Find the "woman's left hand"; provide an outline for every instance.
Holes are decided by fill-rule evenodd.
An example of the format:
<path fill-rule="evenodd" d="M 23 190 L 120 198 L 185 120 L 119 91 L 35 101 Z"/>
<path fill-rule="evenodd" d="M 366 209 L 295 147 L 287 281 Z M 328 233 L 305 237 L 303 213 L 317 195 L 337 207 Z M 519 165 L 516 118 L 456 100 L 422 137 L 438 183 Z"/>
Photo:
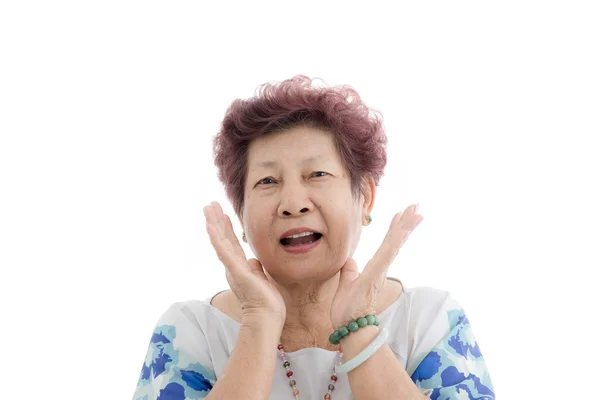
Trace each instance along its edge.
<path fill-rule="evenodd" d="M 376 302 L 379 294 L 383 288 L 386 280 L 388 270 L 402 246 L 412 232 L 424 218 L 417 213 L 419 205 L 411 205 L 402 213 L 396 214 L 392 221 L 388 232 L 382 244 L 374 256 L 367 264 L 362 273 L 359 273 L 356 262 L 350 257 L 341 269 L 339 285 L 332 301 L 330 316 L 332 325 L 336 329 L 366 315 L 377 314 Z"/>

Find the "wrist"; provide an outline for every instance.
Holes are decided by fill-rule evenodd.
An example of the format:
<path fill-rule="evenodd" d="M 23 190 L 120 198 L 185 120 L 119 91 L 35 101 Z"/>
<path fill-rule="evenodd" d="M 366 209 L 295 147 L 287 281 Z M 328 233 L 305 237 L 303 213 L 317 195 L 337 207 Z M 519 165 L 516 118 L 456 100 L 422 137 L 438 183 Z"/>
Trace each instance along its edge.
<path fill-rule="evenodd" d="M 241 327 L 247 327 L 253 330 L 260 330 L 274 333 L 280 335 L 284 325 L 285 321 L 274 317 L 270 315 L 254 314 L 248 314 L 242 316 L 241 321 Z"/>
<path fill-rule="evenodd" d="M 360 329 L 369 326 L 379 326 L 380 322 L 378 317 L 374 314 L 368 314 L 363 317 L 358 318 L 354 321 L 352 321 L 346 326 L 342 326 L 331 334 L 329 338 L 330 343 L 335 345 L 340 344 L 340 340 L 354 332 L 356 332 Z"/>
<path fill-rule="evenodd" d="M 333 327 L 337 327 L 336 329 L 342 326 L 348 326 L 350 322 L 355 321 L 362 317 L 366 317 L 367 315 L 371 315 L 376 316 L 378 311 L 374 310 L 365 309 L 364 311 L 356 312 L 348 316 L 340 318 L 335 319 L 331 319 Z"/>
<path fill-rule="evenodd" d="M 373 342 L 380 332 L 379 327 L 374 325 L 368 325 L 351 334 L 344 337 L 340 340 L 340 346 L 343 351 L 345 360 L 349 360 L 353 358 L 363 350 L 371 343 Z"/>

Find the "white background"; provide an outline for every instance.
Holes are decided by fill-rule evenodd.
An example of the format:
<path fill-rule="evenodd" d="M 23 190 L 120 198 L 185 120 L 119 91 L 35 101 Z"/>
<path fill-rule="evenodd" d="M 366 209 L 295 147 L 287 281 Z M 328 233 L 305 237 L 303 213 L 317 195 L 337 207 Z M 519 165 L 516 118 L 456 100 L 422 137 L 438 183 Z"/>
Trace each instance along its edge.
<path fill-rule="evenodd" d="M 598 7 L 591 1 L 466 1 L 399 4 L 370 2 L 167 2 L 121 1 L 4 1 L 0 6 L 0 140 L 1 398 L 78 399 L 129 399 L 133 394 L 155 322 L 173 302 L 205 298 L 227 287 L 224 271 L 208 239 L 202 207 L 217 200 L 231 217 L 234 213 L 218 181 L 212 158 L 212 142 L 227 107 L 234 99 L 251 97 L 260 84 L 300 74 L 354 87 L 369 106 L 382 112 L 388 137 L 388 163 L 377 197 L 371 226 L 365 228 L 355 257 L 362 268 L 380 245 L 393 214 L 418 201 L 424 220 L 403 248 L 389 272 L 409 286 L 430 286 L 451 292 L 465 307 L 500 399 L 577 398 L 594 393 L 598 366 L 597 333 L 591 329 L 597 310 L 595 271 L 599 266 L 599 233 L 600 35 Z M 242 232 L 236 218 L 232 218 L 238 238 Z"/>

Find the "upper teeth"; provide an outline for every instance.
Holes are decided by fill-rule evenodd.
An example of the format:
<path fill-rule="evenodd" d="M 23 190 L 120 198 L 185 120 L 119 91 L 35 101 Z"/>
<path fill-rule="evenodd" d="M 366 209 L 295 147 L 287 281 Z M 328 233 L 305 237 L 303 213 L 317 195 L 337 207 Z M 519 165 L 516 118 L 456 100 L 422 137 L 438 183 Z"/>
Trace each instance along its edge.
<path fill-rule="evenodd" d="M 293 235 L 286 237 L 286 239 L 291 238 L 297 238 L 310 235 L 316 233 L 314 232 L 304 232 L 302 233 Z"/>

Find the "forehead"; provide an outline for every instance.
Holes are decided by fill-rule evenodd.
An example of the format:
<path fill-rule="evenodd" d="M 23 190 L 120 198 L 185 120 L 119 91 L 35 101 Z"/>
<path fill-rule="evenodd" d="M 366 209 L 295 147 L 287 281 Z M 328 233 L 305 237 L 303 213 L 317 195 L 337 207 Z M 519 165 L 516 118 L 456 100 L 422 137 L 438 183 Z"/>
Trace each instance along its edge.
<path fill-rule="evenodd" d="M 284 131 L 271 133 L 254 140 L 250 143 L 248 151 L 248 164 L 250 170 L 276 168 L 282 165 L 289 164 L 308 165 L 312 163 L 327 161 L 332 161 L 337 162 L 338 160 L 332 133 L 317 128 L 309 127 L 299 127 Z"/>

